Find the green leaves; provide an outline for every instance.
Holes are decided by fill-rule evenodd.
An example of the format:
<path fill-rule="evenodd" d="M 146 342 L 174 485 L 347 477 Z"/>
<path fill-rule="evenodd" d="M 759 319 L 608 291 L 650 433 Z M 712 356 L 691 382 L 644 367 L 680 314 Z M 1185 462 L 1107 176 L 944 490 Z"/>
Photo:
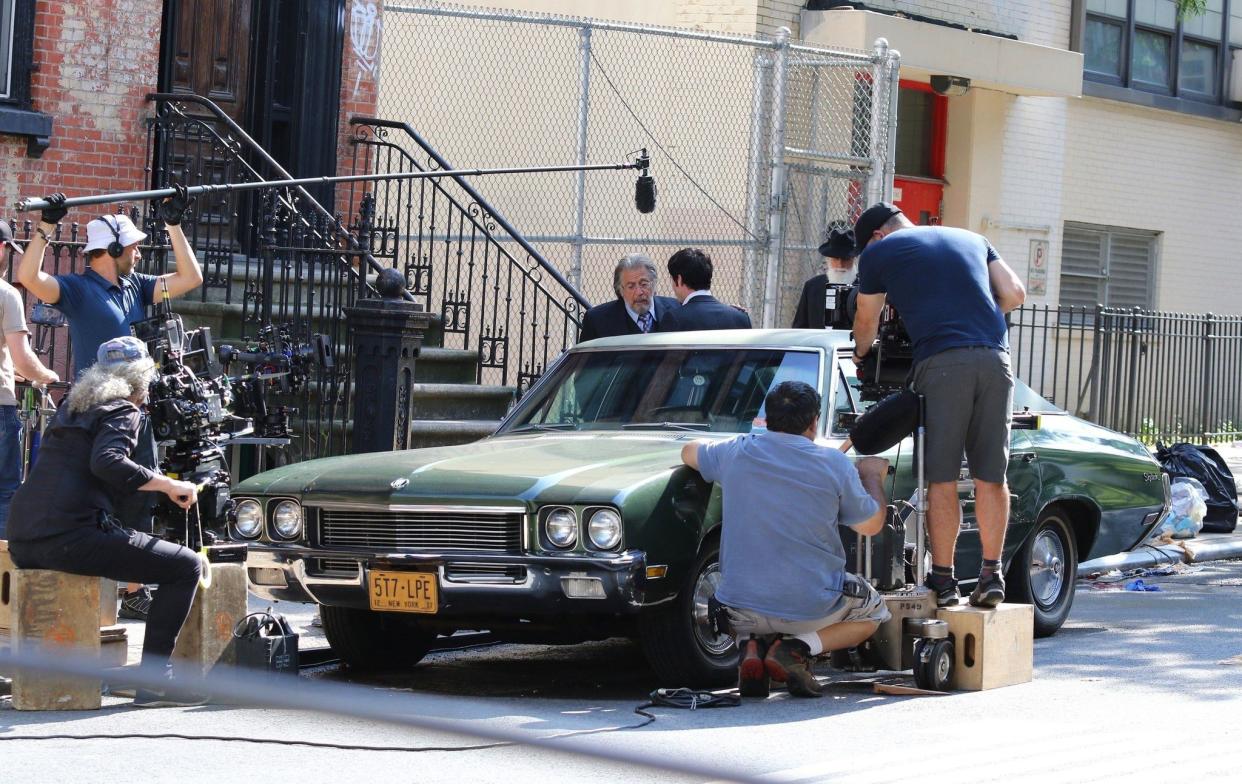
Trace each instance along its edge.
<path fill-rule="evenodd" d="M 1175 0 L 1177 7 L 1179 17 L 1184 19 L 1189 16 L 1197 16 L 1202 14 L 1206 9 L 1207 0 Z"/>

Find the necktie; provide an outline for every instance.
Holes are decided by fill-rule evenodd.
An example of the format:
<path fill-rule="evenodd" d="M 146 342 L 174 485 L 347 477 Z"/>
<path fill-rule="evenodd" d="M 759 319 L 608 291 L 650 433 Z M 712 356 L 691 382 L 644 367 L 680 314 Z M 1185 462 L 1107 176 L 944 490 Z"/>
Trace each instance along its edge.
<path fill-rule="evenodd" d="M 653 315 L 649 312 L 639 315 L 638 323 L 642 332 L 647 333 L 651 332 L 654 320 Z"/>

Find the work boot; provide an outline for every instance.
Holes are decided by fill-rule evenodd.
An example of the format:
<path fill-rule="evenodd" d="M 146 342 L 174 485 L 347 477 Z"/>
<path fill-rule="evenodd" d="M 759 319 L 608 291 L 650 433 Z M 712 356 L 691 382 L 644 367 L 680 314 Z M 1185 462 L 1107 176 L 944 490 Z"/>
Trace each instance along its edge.
<path fill-rule="evenodd" d="M 818 681 L 810 669 L 810 650 L 806 643 L 795 638 L 780 637 L 771 644 L 764 660 L 766 671 L 772 680 L 784 682 L 790 694 L 802 697 L 822 697 L 822 689 Z"/>
<path fill-rule="evenodd" d="M 769 647 L 768 640 L 752 634 L 748 639 L 739 643 L 738 689 L 741 697 L 768 698 L 770 691 L 770 680 L 766 670 L 764 659 Z"/>
<path fill-rule="evenodd" d="M 981 575 L 978 582 L 969 599 L 969 603 L 973 606 L 984 608 L 993 608 L 1002 603 L 1005 597 L 1005 586 L 1003 578 L 999 571 Z"/>
<path fill-rule="evenodd" d="M 935 593 L 937 607 L 941 608 L 957 606 L 961 599 L 957 581 L 951 577 L 942 577 L 938 575 L 929 573 L 925 579 L 924 585 Z"/>

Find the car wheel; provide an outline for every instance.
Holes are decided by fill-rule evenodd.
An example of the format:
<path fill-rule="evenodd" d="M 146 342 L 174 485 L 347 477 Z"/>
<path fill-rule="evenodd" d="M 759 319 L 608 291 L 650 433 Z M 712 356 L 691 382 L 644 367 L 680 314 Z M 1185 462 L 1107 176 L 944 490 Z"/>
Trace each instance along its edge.
<path fill-rule="evenodd" d="M 713 538 L 705 544 L 675 599 L 661 606 L 649 609 L 640 617 L 640 641 L 647 659 L 667 687 L 697 687 L 724 686 L 737 682 L 737 653 L 732 635 L 716 635 L 710 628 L 707 605 L 720 581 L 719 542 Z"/>
<path fill-rule="evenodd" d="M 1072 605 L 1078 564 L 1075 538 L 1068 517 L 1058 508 L 1044 513 L 1025 545 L 1021 548 L 1009 568 L 1007 600 L 1032 604 L 1034 608 L 1034 633 L 1036 637 L 1052 636 L 1064 624 Z"/>
<path fill-rule="evenodd" d="M 384 613 L 363 609 L 320 605 L 320 614 L 325 635 L 330 646 L 343 663 L 353 669 L 366 670 L 390 669 L 413 666 L 428 653 L 437 634 L 419 627 L 416 621 L 394 613 Z"/>
<path fill-rule="evenodd" d="M 917 688 L 935 691 L 946 691 L 953 675 L 955 653 L 954 642 L 948 638 L 935 640 L 923 639 L 916 642 L 914 673 Z"/>

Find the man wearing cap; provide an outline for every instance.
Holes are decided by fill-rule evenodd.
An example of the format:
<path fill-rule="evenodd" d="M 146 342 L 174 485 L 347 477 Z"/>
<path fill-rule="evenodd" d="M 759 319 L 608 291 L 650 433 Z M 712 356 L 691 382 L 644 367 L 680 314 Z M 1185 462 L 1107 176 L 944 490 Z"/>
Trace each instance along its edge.
<path fill-rule="evenodd" d="M 98 349 L 97 362 L 79 376 L 44 435 L 39 459 L 13 498 L 9 528 L 9 552 L 16 566 L 27 569 L 48 569 L 123 581 L 159 583 L 160 588 L 152 602 L 144 637 L 142 667 L 158 677 L 169 677 L 171 654 L 194 597 L 200 575 L 200 558 L 189 549 L 122 526 L 113 513 L 121 499 L 140 490 L 162 493 L 187 511 L 197 500 L 196 485 L 166 476 L 139 465 L 132 459 L 142 425 L 141 407 L 156 369 L 142 341 L 129 336 L 107 340 Z M 187 703 L 162 689 L 137 691 L 135 705 L 149 707 Z"/>
<path fill-rule="evenodd" d="M 202 272 L 180 224 L 190 201 L 182 189 L 181 193 L 162 202 L 158 213 L 165 223 L 175 258 L 175 271 L 161 276 L 133 272 L 142 255 L 137 245 L 148 237 L 125 215 L 103 215 L 87 223 L 87 269 L 82 273 L 50 275 L 41 270 L 45 249 L 57 224 L 67 213 L 64 195 L 57 193 L 45 199 L 52 205 L 44 210 L 18 270 L 18 280 L 45 303 L 56 305 L 68 318 L 74 364 L 79 374 L 94 362 L 99 345 L 112 338 L 129 335 L 131 324 L 146 317 L 145 309 L 154 302 L 156 290 L 167 288 L 169 296 L 176 297 L 197 288 L 203 281 Z"/>
<path fill-rule="evenodd" d="M 623 257 L 614 268 L 614 290 L 617 296 L 616 300 L 595 306 L 586 311 L 580 331 L 579 342 L 611 336 L 657 332 L 665 315 L 680 307 L 675 299 L 654 295 L 658 271 L 655 264 L 647 255 L 632 253 Z"/>
<path fill-rule="evenodd" d="M 830 232 L 828 239 L 819 246 L 819 253 L 825 257 L 825 273 L 810 278 L 804 285 L 792 324 L 793 328 L 822 329 L 826 328 L 849 329 L 851 325 L 845 321 L 845 301 L 848 288 L 856 277 L 854 239 L 852 230 L 841 227 L 833 227 Z"/>
<path fill-rule="evenodd" d="M 59 376 L 42 364 L 30 347 L 24 314 L 25 310 L 21 295 L 6 281 L 0 277 L 0 332 L 3 336 L 0 346 L 0 540 L 5 539 L 10 502 L 21 481 L 23 453 L 22 444 L 22 423 L 18 417 L 15 383 L 15 371 L 33 383 L 45 385 L 59 380 Z M 0 219 L 0 276 L 5 273 L 11 253 L 22 255 L 22 248 L 15 242 L 9 225 Z"/>
<path fill-rule="evenodd" d="M 854 359 L 859 365 L 873 347 L 886 298 L 899 313 L 914 344 L 913 388 L 926 399 L 925 474 L 928 480 L 929 528 L 933 565 L 927 581 L 941 607 L 956 604 L 960 598 L 954 572 L 955 545 L 961 521 L 957 484 L 964 451 L 973 481 L 983 560 L 978 581 L 969 601 L 973 606 L 994 607 L 1004 599 L 1005 587 L 1000 565 L 1010 505 L 1006 480 L 1013 387 L 1005 315 L 1025 302 L 1025 289 L 1013 270 L 1003 261 L 985 237 L 967 230 L 938 226 L 916 226 L 893 204 L 879 203 L 862 212 L 854 227 L 860 254 Z"/>

